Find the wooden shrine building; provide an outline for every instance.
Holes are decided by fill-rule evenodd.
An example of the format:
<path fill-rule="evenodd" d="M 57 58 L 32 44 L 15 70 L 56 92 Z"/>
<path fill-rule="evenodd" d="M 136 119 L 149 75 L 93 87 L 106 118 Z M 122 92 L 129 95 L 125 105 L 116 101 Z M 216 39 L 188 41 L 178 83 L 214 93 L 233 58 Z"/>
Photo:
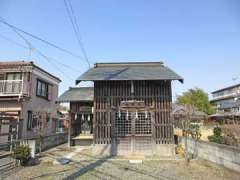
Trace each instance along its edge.
<path fill-rule="evenodd" d="M 171 155 L 174 153 L 173 136 L 173 123 L 170 116 L 172 100 L 172 93 L 171 84 L 172 80 L 178 80 L 183 83 L 183 78 L 167 67 L 161 62 L 129 62 L 125 63 L 98 63 L 92 68 L 83 74 L 76 80 L 76 85 L 82 81 L 94 81 L 93 116 L 93 137 L 94 151 L 102 153 L 120 154 L 146 154 Z"/>
<path fill-rule="evenodd" d="M 71 145 L 91 145 L 93 142 L 93 104 L 94 88 L 92 87 L 71 87 L 66 91 L 57 99 L 57 103 L 70 103 L 70 114 L 71 122 L 69 126 L 69 140 Z"/>

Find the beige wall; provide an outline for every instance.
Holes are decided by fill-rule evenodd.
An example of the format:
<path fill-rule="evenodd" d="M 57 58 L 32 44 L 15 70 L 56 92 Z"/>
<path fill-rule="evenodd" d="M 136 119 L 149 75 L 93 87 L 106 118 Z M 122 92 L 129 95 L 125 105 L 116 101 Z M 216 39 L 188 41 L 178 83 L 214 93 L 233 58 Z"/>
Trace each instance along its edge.
<path fill-rule="evenodd" d="M 58 96 L 58 84 L 59 82 L 55 80 L 50 76 L 40 72 L 41 71 L 33 71 L 33 73 L 31 73 L 31 80 L 30 85 L 31 83 L 30 94 L 30 98 L 25 100 L 22 105 L 23 109 L 22 112 L 22 116 L 24 120 L 23 123 L 23 130 L 22 137 L 25 138 L 30 138 L 40 134 L 38 130 L 38 133 L 32 129 L 33 130 L 27 130 L 27 113 L 28 111 L 32 111 L 34 113 L 49 113 L 51 118 L 49 122 L 45 124 L 48 126 L 46 127 L 42 130 L 41 131 L 42 134 L 47 135 L 51 134 L 51 133 L 55 132 L 55 127 L 53 118 L 56 117 L 57 107 L 56 102 L 55 104 L 56 99 Z M 42 80 L 46 82 L 47 82 L 52 85 L 52 96 L 51 100 L 47 100 L 43 98 L 36 96 L 37 80 L 38 79 Z"/>

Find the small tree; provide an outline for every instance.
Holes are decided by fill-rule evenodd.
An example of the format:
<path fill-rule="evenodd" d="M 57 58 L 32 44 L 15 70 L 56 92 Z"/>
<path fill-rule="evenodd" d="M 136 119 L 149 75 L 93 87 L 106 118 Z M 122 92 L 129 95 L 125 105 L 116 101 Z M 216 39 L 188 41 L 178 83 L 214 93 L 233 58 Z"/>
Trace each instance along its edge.
<path fill-rule="evenodd" d="M 200 131 L 200 127 L 197 125 L 193 125 L 191 124 L 192 118 L 195 114 L 195 110 L 196 108 L 191 105 L 186 105 L 181 108 L 181 111 L 173 115 L 174 119 L 177 114 L 178 118 L 180 117 L 180 125 L 183 133 L 182 133 L 184 138 L 185 154 L 185 161 L 188 166 L 189 162 L 189 158 L 188 147 L 188 142 L 187 138 L 190 136 L 196 141 L 200 139 L 201 135 Z"/>
<path fill-rule="evenodd" d="M 193 88 L 195 89 L 190 89 L 186 92 L 179 96 L 177 96 L 176 102 L 177 104 L 186 105 L 190 105 L 196 108 L 200 111 L 202 111 L 206 113 L 207 114 L 211 114 L 215 113 L 215 110 L 213 106 L 209 103 L 209 99 L 208 94 L 201 89 L 197 88 Z"/>
<path fill-rule="evenodd" d="M 193 114 L 193 112 L 194 108 L 190 105 L 186 105 L 184 110 L 183 117 L 181 123 L 182 127 L 181 128 L 183 132 L 184 141 L 185 151 L 185 161 L 187 165 L 189 164 L 189 160 L 188 147 L 188 143 L 187 139 L 190 133 L 189 133 L 191 118 L 191 114 Z"/>

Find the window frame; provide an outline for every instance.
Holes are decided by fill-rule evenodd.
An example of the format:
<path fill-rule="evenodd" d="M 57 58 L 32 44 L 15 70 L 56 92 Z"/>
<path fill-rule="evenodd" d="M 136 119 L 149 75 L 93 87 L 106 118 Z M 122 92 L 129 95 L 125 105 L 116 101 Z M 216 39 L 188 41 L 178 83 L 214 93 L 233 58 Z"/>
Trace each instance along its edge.
<path fill-rule="evenodd" d="M 6 79 L 7 80 L 22 80 L 23 75 L 22 74 L 21 72 L 7 72 L 5 77 Z M 9 77 L 11 74 L 13 79 L 10 78 L 10 79 L 9 78 Z M 17 78 L 18 76 L 19 74 L 19 78 Z"/>
<path fill-rule="evenodd" d="M 0 73 L 0 80 L 5 80 L 5 74 L 4 73 Z"/>
<path fill-rule="evenodd" d="M 32 130 L 33 126 L 33 112 L 30 110 L 28 110 L 27 113 L 27 130 Z"/>
<path fill-rule="evenodd" d="M 49 89 L 48 87 L 50 84 L 45 81 L 38 79 L 37 78 L 36 92 L 36 96 L 39 97 L 43 98 L 44 99 L 48 100 Z M 43 85 L 42 85 L 43 83 L 45 87 L 44 88 L 43 90 Z"/>

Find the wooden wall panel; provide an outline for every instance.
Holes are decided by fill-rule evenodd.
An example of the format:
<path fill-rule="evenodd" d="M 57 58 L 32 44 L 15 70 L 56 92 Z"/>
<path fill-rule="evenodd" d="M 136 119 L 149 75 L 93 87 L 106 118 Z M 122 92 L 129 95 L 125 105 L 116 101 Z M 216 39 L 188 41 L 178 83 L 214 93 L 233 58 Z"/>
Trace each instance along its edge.
<path fill-rule="evenodd" d="M 153 137 L 157 145 L 158 144 L 169 144 L 173 143 L 173 126 L 170 115 L 172 98 L 171 91 L 171 81 L 134 81 L 134 92 L 135 93 L 131 94 L 131 81 L 96 81 L 94 84 L 94 107 L 95 111 L 94 118 L 94 130 L 93 128 L 95 143 L 98 144 L 111 144 L 111 136 L 112 116 L 112 109 L 114 106 L 117 110 L 121 101 L 134 100 L 144 101 L 146 106 L 154 106 L 154 116 L 155 120 L 154 127 L 154 131 Z"/>

